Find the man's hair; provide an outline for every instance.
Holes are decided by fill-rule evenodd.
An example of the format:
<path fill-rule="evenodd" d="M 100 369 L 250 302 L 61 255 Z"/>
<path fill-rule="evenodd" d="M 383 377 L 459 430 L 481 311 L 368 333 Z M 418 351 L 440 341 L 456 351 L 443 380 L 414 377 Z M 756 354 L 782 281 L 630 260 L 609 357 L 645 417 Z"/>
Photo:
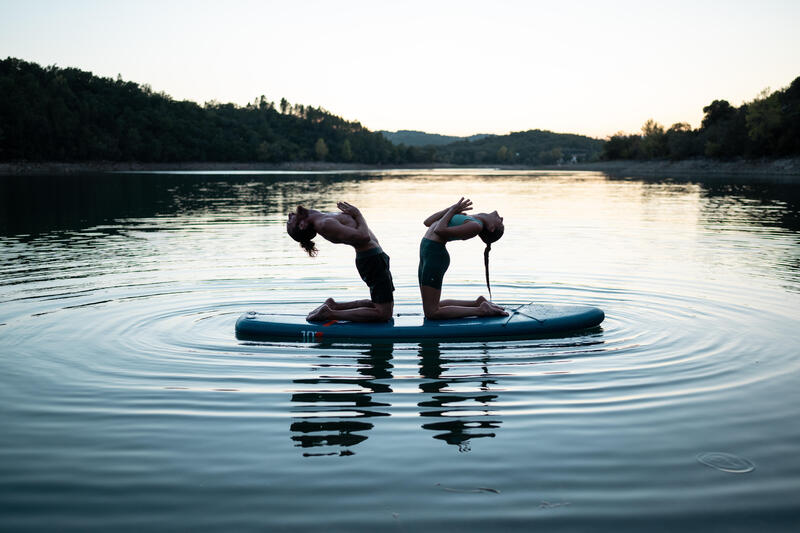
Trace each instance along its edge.
<path fill-rule="evenodd" d="M 311 239 L 315 237 L 317 233 L 313 228 L 309 227 L 305 229 L 301 229 L 296 225 L 289 229 L 287 227 L 287 231 L 291 238 L 299 242 L 302 248 L 307 252 L 310 257 L 314 257 L 318 254 L 318 250 L 315 245 L 315 244 Z"/>

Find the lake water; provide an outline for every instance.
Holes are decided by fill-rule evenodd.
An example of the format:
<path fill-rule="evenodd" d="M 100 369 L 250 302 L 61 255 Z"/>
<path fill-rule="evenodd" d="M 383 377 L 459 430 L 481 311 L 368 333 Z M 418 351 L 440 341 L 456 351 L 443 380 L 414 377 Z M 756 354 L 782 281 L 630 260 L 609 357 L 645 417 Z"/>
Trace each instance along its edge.
<path fill-rule="evenodd" d="M 0 178 L 0 530 L 264 530 L 413 531 L 564 530 L 797 531 L 800 520 L 800 185 L 770 180 L 650 180 L 611 178 L 599 173 L 441 170 L 349 173 L 168 173 Z M 236 317 L 251 309 L 304 314 L 327 298 L 360 299 L 368 293 L 354 270 L 352 249 L 318 239 L 320 255 L 312 260 L 284 233 L 285 214 L 299 203 L 328 211 L 341 199 L 359 206 L 392 260 L 398 312 L 420 312 L 416 273 L 423 218 L 464 196 L 473 199 L 477 212 L 497 209 L 505 219 L 506 235 L 492 249 L 493 300 L 509 305 L 527 302 L 591 304 L 607 312 L 601 329 L 527 341 L 376 345 L 238 341 L 233 333 Z M 443 292 L 445 298 L 485 295 L 481 242 L 450 243 L 452 261 Z"/>

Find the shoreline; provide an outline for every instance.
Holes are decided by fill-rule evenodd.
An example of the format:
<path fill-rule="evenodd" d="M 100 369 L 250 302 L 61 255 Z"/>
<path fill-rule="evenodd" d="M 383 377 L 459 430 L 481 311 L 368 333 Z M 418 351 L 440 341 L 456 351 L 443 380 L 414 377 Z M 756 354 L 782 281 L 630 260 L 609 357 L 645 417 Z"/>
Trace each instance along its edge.
<path fill-rule="evenodd" d="M 96 161 L 82 162 L 0 162 L 0 176 L 23 175 L 66 175 L 82 173 L 174 171 L 294 171 L 321 172 L 404 169 L 439 169 L 480 168 L 505 170 L 576 171 L 590 171 L 603 172 L 614 176 L 625 175 L 647 177 L 685 177 L 690 176 L 717 177 L 750 177 L 763 176 L 800 177 L 800 158 L 784 158 L 786 159 L 720 161 L 704 159 L 673 161 L 642 161 L 624 160 L 556 165 L 484 165 L 462 166 L 449 164 L 381 165 L 323 162 L 290 162 L 278 164 L 260 163 L 213 163 L 203 162 L 157 163 Z"/>

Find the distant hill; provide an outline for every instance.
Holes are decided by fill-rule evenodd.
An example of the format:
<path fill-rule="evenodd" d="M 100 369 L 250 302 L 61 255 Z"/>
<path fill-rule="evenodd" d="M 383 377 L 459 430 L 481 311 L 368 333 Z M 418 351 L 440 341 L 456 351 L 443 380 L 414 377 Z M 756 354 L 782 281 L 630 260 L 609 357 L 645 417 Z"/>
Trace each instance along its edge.
<path fill-rule="evenodd" d="M 461 141 L 437 147 L 436 156 L 438 161 L 459 165 L 489 164 L 549 165 L 559 163 L 581 162 L 597 160 L 602 152 L 605 141 L 581 135 L 557 133 L 536 129 L 499 136 L 488 136 L 472 141 Z"/>
<path fill-rule="evenodd" d="M 407 146 L 414 146 L 418 147 L 427 146 L 440 146 L 459 141 L 471 141 L 487 137 L 490 134 L 476 134 L 468 137 L 450 136 L 424 132 L 413 130 L 400 130 L 393 132 L 382 130 L 378 132 L 395 145 L 403 144 Z"/>

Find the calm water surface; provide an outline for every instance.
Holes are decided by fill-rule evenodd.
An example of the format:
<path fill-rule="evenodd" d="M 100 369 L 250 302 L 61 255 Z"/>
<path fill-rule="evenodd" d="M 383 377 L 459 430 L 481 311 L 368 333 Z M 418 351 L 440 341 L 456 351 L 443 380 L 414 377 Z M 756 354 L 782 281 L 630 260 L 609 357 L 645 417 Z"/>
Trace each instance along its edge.
<path fill-rule="evenodd" d="M 7 530 L 368 530 L 429 531 L 500 530 L 593 530 L 793 531 L 800 523 L 800 186 L 769 181 L 613 179 L 597 173 L 529 173 L 461 170 L 333 174 L 170 173 L 0 179 L 0 529 Z M 586 303 L 604 308 L 607 318 L 599 329 L 564 337 L 508 342 L 371 345 L 242 342 L 234 337 L 234 321 L 245 310 L 307 312 L 328 296 L 352 300 L 368 294 L 355 271 L 351 249 L 319 240 L 320 256 L 311 260 L 284 232 L 285 214 L 299 203 L 328 211 L 341 199 L 359 206 L 391 258 L 399 312 L 421 312 L 416 283 L 417 252 L 425 217 L 464 196 L 472 198 L 478 211 L 499 209 L 507 230 L 492 252 L 493 290 L 497 303 Z M 474 297 L 485 292 L 480 242 L 451 243 L 452 265 L 445 279 L 445 297 Z M 708 452 L 728 453 L 755 466 L 747 473 L 726 472 L 697 459 Z"/>

